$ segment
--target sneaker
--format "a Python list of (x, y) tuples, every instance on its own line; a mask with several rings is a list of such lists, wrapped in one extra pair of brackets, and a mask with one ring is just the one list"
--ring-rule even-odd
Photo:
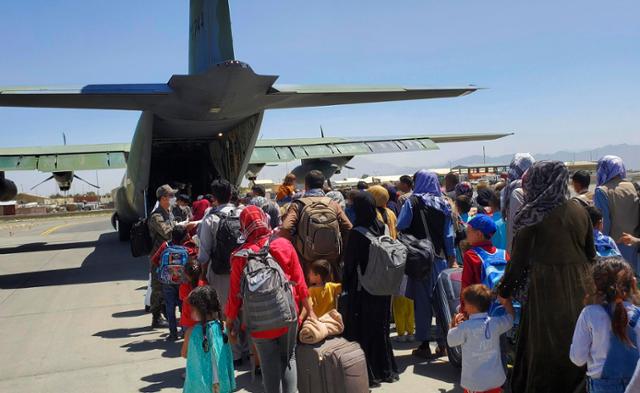
[(412, 334), (408, 335), (406, 335), (405, 341), (408, 342), (414, 342), (415, 340), (415, 336)]

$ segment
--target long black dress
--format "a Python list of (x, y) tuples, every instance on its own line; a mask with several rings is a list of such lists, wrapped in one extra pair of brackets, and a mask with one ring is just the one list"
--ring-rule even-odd
[(370, 384), (371, 383), (397, 378), (398, 370), (389, 336), (390, 332), (390, 314), (391, 296), (375, 296), (370, 294), (363, 288), (359, 291), (357, 290), (358, 284), (357, 265), (364, 272), (367, 266), (370, 242), (364, 235), (357, 231), (351, 230), (345, 252), (343, 286), (348, 293), (348, 301), (347, 314), (344, 319), (345, 327), (344, 336), (349, 340), (358, 342), (364, 351), (367, 360)]

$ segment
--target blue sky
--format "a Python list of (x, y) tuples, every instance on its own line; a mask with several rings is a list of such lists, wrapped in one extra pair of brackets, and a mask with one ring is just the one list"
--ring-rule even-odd
[[(517, 134), (502, 141), (485, 143), (489, 156), (519, 151), (550, 152), (563, 149), (580, 150), (618, 143), (640, 143), (638, 128), (640, 70), (640, 4), (636, 1), (546, 1), (526, 2), (500, 1), (326, 1), (321, 2), (230, 0), (236, 58), (250, 64), (257, 73), (280, 75), (279, 83), (401, 84), (411, 86), (441, 86), (474, 84), (489, 88), (463, 98), (267, 112), (263, 124), (262, 137), (317, 136), (320, 124), (328, 135), (375, 135), (513, 131)], [(57, 1), (0, 2), (0, 85), (166, 82), (172, 74), (187, 73), (188, 1), (165, 0)], [(35, 146), (61, 143), (61, 131), (66, 132), (69, 143), (130, 142), (138, 112), (0, 108), (2, 146)], [(445, 145), (440, 152), (379, 156), (373, 159), (402, 165), (407, 162), (429, 166), (482, 152), (482, 143)], [(10, 172), (8, 176), (26, 189), (46, 174)], [(117, 184), (122, 171), (100, 172), (100, 183), (109, 189)], [(42, 194), (56, 191), (53, 182), (38, 189)], [(82, 191), (81, 182), (75, 182), (73, 191)], [(95, 180), (95, 172), (79, 174)]]

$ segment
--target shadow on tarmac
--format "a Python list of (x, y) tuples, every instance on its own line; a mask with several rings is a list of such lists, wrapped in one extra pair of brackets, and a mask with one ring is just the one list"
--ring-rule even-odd
[(156, 331), (148, 325), (143, 327), (131, 328), (122, 328), (107, 330), (95, 333), (93, 336), (99, 337), (107, 339), (133, 338), (142, 336), (152, 334)]
[(165, 389), (178, 389), (182, 388), (184, 382), (181, 376), (185, 369), (183, 368), (179, 368), (163, 372), (149, 375), (141, 378), (142, 381), (149, 383), (149, 385), (138, 390), (141, 392), (159, 392)]
[(0, 254), (8, 254), (14, 252), (45, 251), (91, 247), (95, 247), (92, 253), (88, 255), (79, 267), (10, 274), (0, 276), (0, 289), (15, 289), (48, 286), (67, 285), (106, 282), (128, 280), (148, 280), (148, 262), (144, 259), (136, 259), (131, 256), (128, 244), (119, 241), (116, 232), (102, 233), (97, 241), (55, 244), (39, 243), (34, 243), (6, 249), (0, 249)]
[(113, 313), (112, 316), (114, 318), (123, 318), (136, 317), (141, 316), (146, 314), (146, 311), (143, 309), (139, 309), (135, 310), (132, 310), (120, 312)]
[(87, 241), (66, 243), (55, 243), (39, 242), (24, 244), (18, 246), (5, 248), (0, 248), (0, 255), (27, 252), (37, 252), (52, 251), (94, 247), (98, 242), (96, 239), (91, 241)]

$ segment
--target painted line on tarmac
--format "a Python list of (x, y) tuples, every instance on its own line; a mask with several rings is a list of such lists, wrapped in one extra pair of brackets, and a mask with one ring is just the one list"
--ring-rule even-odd
[(62, 228), (70, 226), (79, 223), (64, 223), (66, 224), (61, 224), (50, 228), (41, 233), (40, 236), (46, 236)]

